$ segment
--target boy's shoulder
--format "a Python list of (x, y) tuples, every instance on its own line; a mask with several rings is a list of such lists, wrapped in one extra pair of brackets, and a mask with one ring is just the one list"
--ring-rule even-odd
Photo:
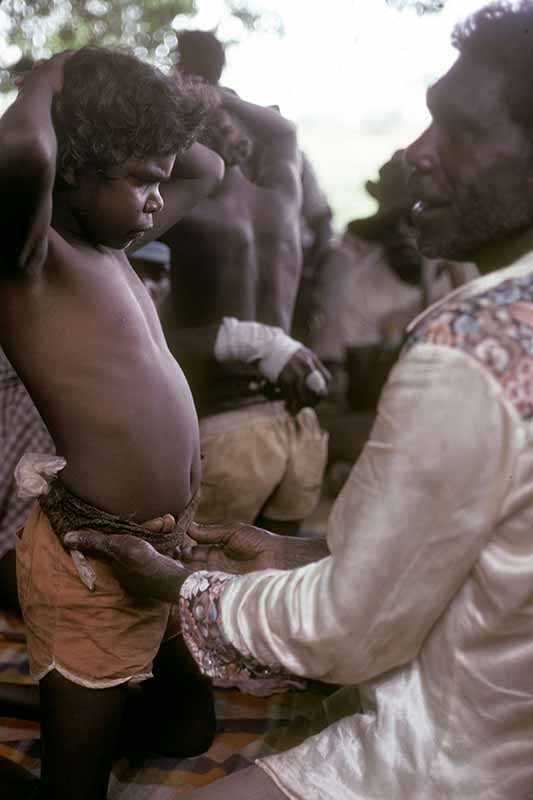
[(524, 417), (533, 417), (533, 273), (517, 277), (510, 277), (491, 287), (474, 294), (468, 292), (458, 293), (438, 304), (421, 317), (409, 332), (403, 354), (420, 344), (435, 345), (458, 350), (472, 357), (492, 374), (502, 386), (505, 393)]

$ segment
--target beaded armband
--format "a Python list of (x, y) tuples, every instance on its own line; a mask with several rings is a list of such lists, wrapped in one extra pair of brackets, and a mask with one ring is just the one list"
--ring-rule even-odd
[(235, 579), (235, 576), (220, 572), (198, 571), (189, 576), (183, 584), (180, 593), (179, 604), (183, 636), (190, 651), (204, 674), (227, 681), (240, 681), (252, 678), (268, 678), (285, 673), (261, 664), (252, 657), (241, 654), (224, 636), (220, 622), (220, 596), (227, 583)]

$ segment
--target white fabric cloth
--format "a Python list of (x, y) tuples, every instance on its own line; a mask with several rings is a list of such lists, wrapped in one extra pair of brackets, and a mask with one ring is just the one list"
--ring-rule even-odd
[[(318, 563), (288, 572), (272, 571), (240, 577), (228, 583), (219, 600), (223, 634), (240, 652), (299, 675), (334, 682), (359, 685), (364, 714), (350, 714), (289, 752), (258, 762), (290, 799), (306, 800), (530, 800), (533, 796), (533, 420), (522, 417), (490, 370), (462, 350), (424, 342), (408, 351), (393, 371), (382, 397), (371, 437), (334, 506), (327, 531), (331, 556)], [(453, 295), (479, 293), (506, 278), (533, 273), (532, 257), (507, 270), (478, 280)]]
[(215, 359), (220, 362), (239, 361), (250, 363), (257, 361), (259, 372), (273, 383), (277, 381), (281, 372), (297, 350), (301, 349), (302, 345), (284, 332), (281, 328), (267, 325), (262, 323), (238, 320), (233, 317), (224, 317), (220, 326), (215, 343), (214, 350)]

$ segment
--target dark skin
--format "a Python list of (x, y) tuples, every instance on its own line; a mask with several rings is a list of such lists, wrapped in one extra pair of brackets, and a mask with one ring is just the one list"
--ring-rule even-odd
[[(175, 602), (184, 581), (192, 571), (199, 569), (219, 570), (235, 574), (245, 574), (263, 569), (290, 569), (317, 561), (330, 555), (325, 540), (283, 537), (253, 526), (238, 523), (227, 525), (192, 525), (188, 533), (196, 543), (183, 558), (184, 563), (159, 554), (151, 545), (128, 535), (106, 535), (93, 531), (81, 531), (68, 534), (65, 543), (67, 547), (79, 550), (91, 557), (107, 559), (121, 582), (131, 593), (158, 598), (170, 602)], [(123, 727), (128, 731), (132, 714), (142, 718), (149, 731), (161, 730), (162, 722), (153, 710), (159, 706), (148, 704), (139, 710), (137, 698), (131, 696)], [(199, 737), (204, 730), (194, 731), (199, 722), (195, 704), (190, 702), (180, 709), (180, 717), (187, 728)], [(165, 675), (169, 688), (177, 679), (174, 657), (160, 668)], [(26, 786), (27, 775), (15, 776), (20, 797), (29, 797), (33, 785)], [(182, 675), (192, 666), (192, 659), (188, 653), (182, 655), (185, 663)], [(134, 745), (137, 749), (144, 744), (134, 733)], [(154, 530), (165, 521), (153, 520)], [(23, 716), (33, 718), (30, 708)], [(86, 689), (88, 702), (92, 697), (91, 691)], [(165, 741), (158, 748), (165, 753)], [(77, 724), (69, 718), (69, 726)], [(148, 697), (152, 699), (151, 690), (149, 686)], [(167, 697), (173, 696), (169, 689)], [(158, 677), (154, 664), (154, 674)]]
[[(294, 126), (274, 110), (247, 103), (230, 91), (220, 90), (223, 108), (246, 128), (255, 143), (255, 153), (246, 163), (227, 167), (223, 181), (212, 195), (200, 203), (164, 237), (173, 252), (171, 313), (165, 330), (171, 351), (185, 364), (201, 416), (221, 410), (213, 405), (213, 386), (216, 381), (234, 373), (235, 365), (222, 366), (214, 364), (212, 356), (219, 325), (224, 316), (276, 326), (289, 333), (301, 274), (300, 208), (301, 200), (300, 158)], [(303, 406), (315, 406), (321, 397), (306, 387), (306, 377), (315, 370), (320, 371), (328, 383), (330, 375), (311, 351), (302, 346), (288, 362), (279, 377), (275, 392), (285, 399), (289, 413), (296, 414)], [(299, 522), (281, 523), (261, 517), (260, 523), (284, 533), (297, 533)], [(232, 407), (250, 404), (250, 397), (234, 398)], [(262, 380), (259, 372), (248, 371), (249, 380)]]
[(180, 561), (161, 555), (149, 544), (128, 535), (103, 535), (95, 531), (82, 531), (70, 533), (65, 537), (65, 547), (78, 549), (88, 555), (109, 560), (121, 583), (133, 593), (175, 602), (183, 583), (192, 571), (203, 569), (214, 571), (218, 570), (239, 575), (266, 569), (291, 569), (315, 562), (330, 555), (325, 539), (287, 538), (253, 526), (241, 523), (220, 525), (192, 525), (188, 532), (195, 543)]
[[(167, 347), (153, 302), (129, 263), (125, 250), (157, 237), (217, 185), (223, 170), (218, 156), (196, 144), (176, 164), (175, 157), (154, 155), (142, 163), (130, 160), (102, 174), (64, 175), (60, 188), (56, 183), (56, 140), (51, 118), (52, 96), (61, 90), (66, 54), (50, 60), (30, 74), (14, 104), (0, 121), (0, 183), (6, 244), (0, 271), (0, 342), (27, 387), (68, 466), (61, 475), (65, 486), (99, 508), (143, 522), (167, 512), (178, 517), (199, 486), (199, 446), (196, 413), (187, 381)], [(104, 800), (109, 774), (116, 747), (127, 690), (125, 685), (103, 690), (87, 690), (51, 671), (40, 683), (44, 750), (42, 788), (44, 797), (56, 800)], [(168, 731), (167, 752), (196, 753), (205, 748), (214, 733), (212, 697), (177, 639), (162, 647), (153, 670), (160, 687), (150, 695), (161, 700), (162, 728)], [(194, 698), (205, 729), (191, 737), (187, 725), (169, 725)], [(169, 649), (177, 649), (176, 662), (184, 677), (187, 699), (168, 682)]]
[[(301, 267), (299, 224), (299, 211), (301, 203), (301, 185), (299, 173), (299, 155), (294, 126), (273, 110), (247, 103), (228, 91), (221, 90), (221, 100), (226, 110), (244, 125), (256, 142), (261, 154), (253, 175), (246, 174), (241, 165), (230, 166), (217, 190), (181, 220), (165, 238), (173, 245), (175, 236), (179, 239), (180, 269), (173, 269), (173, 297), (175, 316), (180, 322), (180, 327), (193, 328), (218, 324), (222, 316), (233, 316), (243, 320), (254, 320), (289, 330)], [(207, 284), (210, 288), (209, 294), (204, 291)]]
[(508, 253), (509, 242), (533, 226), (533, 187), (531, 139), (528, 132), (512, 118), (506, 101), (507, 89), (504, 72), (462, 55), (446, 74), (427, 91), (427, 103), (433, 121), (424, 133), (406, 149), (406, 158), (412, 170), (409, 186), (414, 203), (413, 220), (418, 232), (418, 245), (422, 253), (429, 257), (443, 257), (475, 261), (482, 273), (500, 268), (520, 254), (520, 247)]
[[(203, 356), (204, 372), (195, 383), (195, 397), (202, 399), (208, 395), (209, 363), (220, 322), (224, 315), (279, 327), (289, 333), (301, 272), (300, 214), (301, 200), (300, 159), (294, 126), (273, 110), (245, 102), (232, 92), (221, 90), (221, 99), (225, 109), (247, 128), (256, 141), (256, 154), (245, 164), (227, 167), (223, 181), (211, 196), (198, 205), (164, 237), (177, 255), (172, 274), (172, 317), (166, 331), (171, 350), (180, 355), (194, 352), (194, 361)], [(329, 376), (312, 352), (302, 346), (287, 364), (278, 381), (278, 388), (292, 414), (306, 405), (316, 405), (320, 397), (305, 386), (305, 377), (315, 369), (321, 370), (327, 382)]]

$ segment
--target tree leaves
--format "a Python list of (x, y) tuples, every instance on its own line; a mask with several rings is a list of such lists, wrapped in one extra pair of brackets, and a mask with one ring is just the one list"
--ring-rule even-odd
[[(5, 45), (16, 47), (22, 55), (35, 59), (46, 58), (65, 49), (76, 49), (85, 45), (124, 46), (131, 48), (137, 55), (163, 67), (174, 62), (177, 41), (173, 31), (184, 26), (185, 20), (197, 12), (196, 0), (1, 0), (0, 11), (7, 30), (3, 34)], [(260, 26), (270, 32), (282, 33), (280, 18), (256, 7), (252, 0), (226, 0), (228, 14), (239, 19), (246, 30), (253, 31)], [(0, 92), (13, 88), (9, 71), (0, 64)]]

